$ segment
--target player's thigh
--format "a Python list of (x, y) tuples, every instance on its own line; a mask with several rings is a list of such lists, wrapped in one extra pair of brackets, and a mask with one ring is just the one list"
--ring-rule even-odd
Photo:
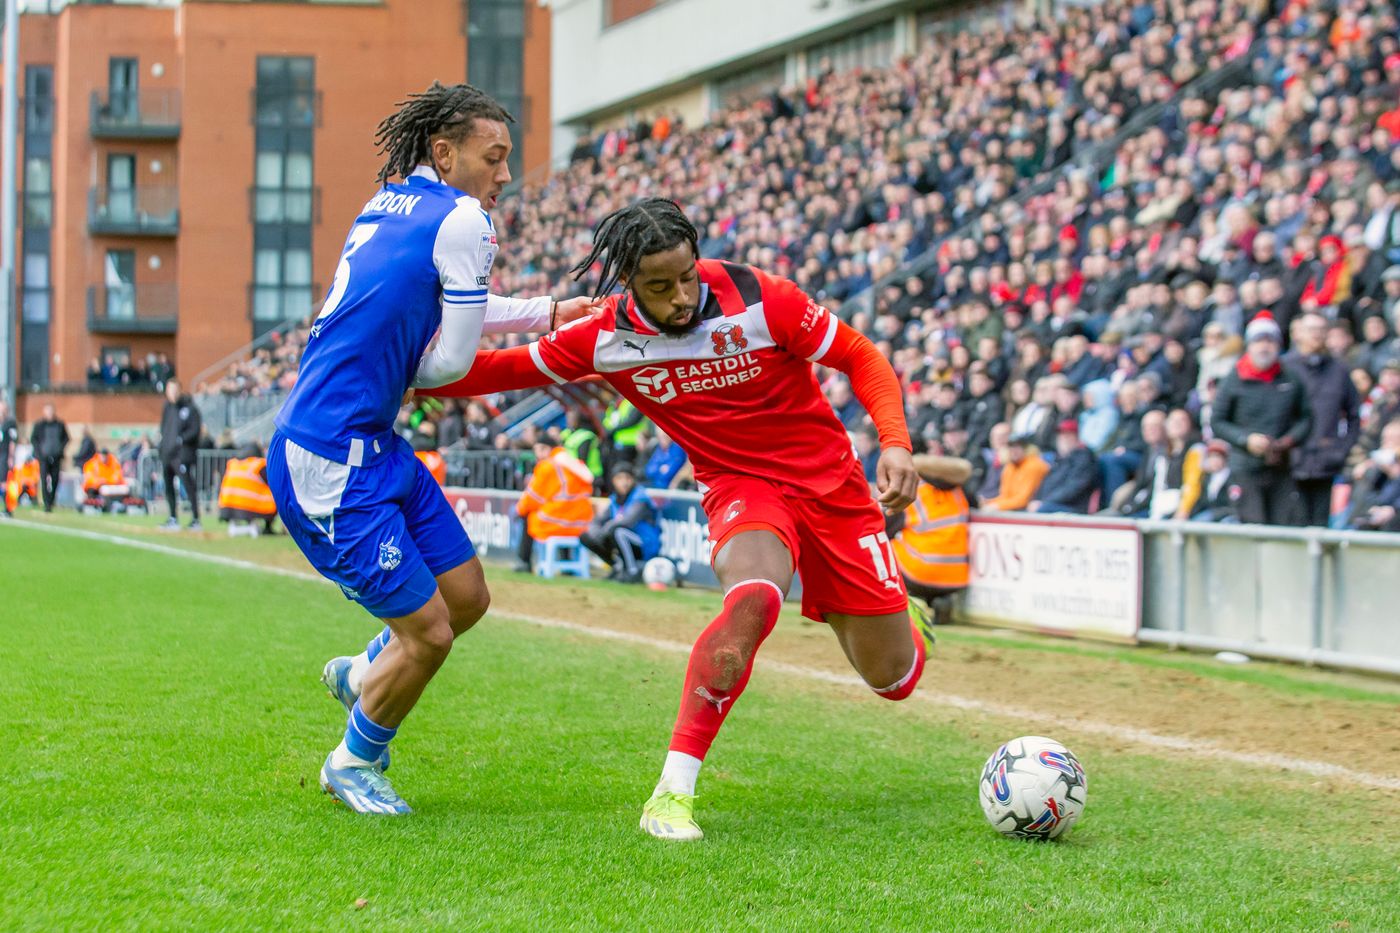
[(714, 557), (713, 566), (722, 588), (726, 591), (746, 581), (761, 580), (774, 583), (786, 594), (791, 585), (793, 574), (793, 556), (786, 543), (775, 529), (754, 528), (736, 533), (727, 540)]
[(798, 556), (797, 539), (798, 535), (797, 518), (789, 500), (771, 483), (751, 477), (724, 477), (705, 493), (702, 505), (707, 515), (713, 549), (712, 564), (724, 590), (750, 579), (762, 579), (776, 583), (785, 593), (790, 586)]
[(900, 613), (907, 608), (907, 595), (889, 537), (886, 532), (884, 514), (872, 498), (863, 477), (856, 471), (844, 485), (819, 499), (797, 500), (800, 542), (798, 572), (802, 581), (802, 612), (815, 621), (825, 621), (836, 615), (875, 617)]
[(832, 613), (827, 614), (826, 619), (852, 666), (870, 686), (880, 688), (893, 684), (908, 673), (914, 662), (915, 650), (910, 620), (906, 610), (875, 616), (861, 616)]

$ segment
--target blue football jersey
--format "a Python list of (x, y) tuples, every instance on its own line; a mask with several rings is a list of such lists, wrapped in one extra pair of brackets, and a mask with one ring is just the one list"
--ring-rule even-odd
[(277, 428), (295, 443), (326, 459), (357, 466), (388, 447), (401, 399), (414, 380), (421, 358), (442, 322), (444, 309), (485, 317), (489, 279), (498, 244), (491, 221), (476, 199), (444, 184), (424, 168), (399, 184), (387, 184), (366, 204), (349, 232), (329, 294), (312, 328), (295, 385), (276, 419)]

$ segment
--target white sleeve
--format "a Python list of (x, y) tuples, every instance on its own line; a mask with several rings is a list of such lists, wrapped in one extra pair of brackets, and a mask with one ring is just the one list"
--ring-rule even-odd
[(545, 296), (526, 299), (493, 295), (487, 296), (484, 332), (490, 334), (547, 332), (550, 328), (550, 320), (553, 301), (551, 297)]
[(413, 383), (415, 388), (435, 387), (456, 381), (466, 375), (479, 348), (487, 310), (487, 288), (497, 248), (496, 240), (487, 216), (475, 200), (463, 200), (440, 224), (433, 249), (434, 263), (438, 271), (442, 290), (442, 326), (424, 353)]

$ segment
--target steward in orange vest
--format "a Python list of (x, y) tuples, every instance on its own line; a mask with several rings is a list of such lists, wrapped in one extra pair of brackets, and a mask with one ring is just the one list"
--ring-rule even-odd
[(415, 451), (415, 456), (425, 465), (440, 487), (445, 485), (447, 474), (447, 468), (445, 460), (437, 450)]
[[(85, 462), (82, 466), (82, 489), (88, 496), (109, 495), (126, 495), (129, 491), (129, 486), (125, 481), (119, 460), (107, 450), (103, 449)], [(118, 487), (120, 491), (102, 492), (103, 487)]]
[(250, 445), (239, 452), (244, 456), (229, 460), (226, 465), (220, 487), (218, 502), (221, 520), (228, 522), (254, 522), (262, 520), (268, 533), (272, 532), (272, 523), (276, 516), (276, 506), (266, 479), (266, 461), (257, 445)]
[(937, 600), (936, 615), (947, 617), (952, 609), (943, 598), (966, 588), (969, 582), (968, 539), (969, 504), (961, 486), (972, 474), (972, 464), (960, 458), (921, 455), (914, 458), (916, 468), (922, 480), (915, 500), (894, 522), (903, 524), (897, 535), (892, 535), (894, 553), (909, 592), (933, 606)]
[(522, 534), (518, 554), (520, 562), (516, 569), (529, 571), (534, 542), (554, 537), (578, 537), (587, 531), (594, 517), (594, 510), (591, 498), (594, 476), (584, 463), (561, 447), (553, 447), (542, 441), (534, 446), (537, 462), (524, 494), (517, 504), (517, 513), (526, 519), (526, 526)]

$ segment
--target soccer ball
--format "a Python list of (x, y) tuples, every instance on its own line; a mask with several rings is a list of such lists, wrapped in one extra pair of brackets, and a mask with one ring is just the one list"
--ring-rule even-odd
[(645, 584), (651, 589), (657, 591), (663, 591), (674, 585), (677, 576), (676, 567), (672, 561), (663, 557), (656, 557), (647, 561), (643, 568), (642, 578)]
[(987, 819), (996, 830), (1009, 837), (1040, 839), (1054, 839), (1068, 832), (1082, 814), (1086, 802), (1087, 778), (1077, 758), (1060, 743), (1041, 736), (1024, 736), (1005, 743), (991, 755), (983, 768), (979, 785), (980, 802)]

